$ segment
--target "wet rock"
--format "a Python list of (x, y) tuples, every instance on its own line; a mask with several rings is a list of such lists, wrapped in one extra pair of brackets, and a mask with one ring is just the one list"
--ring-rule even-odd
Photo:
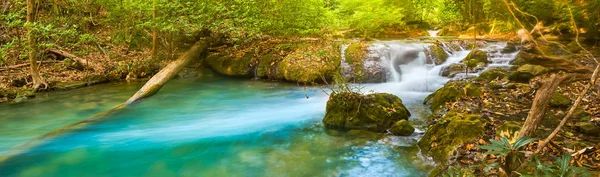
[(364, 95), (357, 93), (352, 93), (344, 92), (331, 95), (326, 108), (326, 114), (323, 120), (324, 125), (328, 128), (355, 130), (367, 130), (377, 132), (384, 132), (391, 127), (395, 123), (401, 120), (407, 120), (410, 115), (410, 113), (403, 104), (401, 99), (394, 95), (383, 93)]
[(241, 77), (250, 77), (254, 74), (251, 72), (253, 67), (252, 62), (255, 55), (249, 52), (241, 56), (221, 55), (212, 55), (208, 57), (204, 60), (204, 64), (216, 72), (223, 75)]
[(392, 125), (392, 126), (389, 130), (393, 135), (402, 136), (408, 136), (414, 133), (415, 130), (413, 126), (411, 126), (409, 122), (406, 120), (400, 120)]
[(545, 74), (549, 72), (549, 69), (542, 67), (544, 66), (525, 64), (527, 65), (520, 66), (516, 71), (512, 72), (509, 76), (509, 80), (516, 82), (524, 83), (528, 83), (532, 78)]
[(600, 127), (599, 127), (595, 124), (591, 122), (578, 122), (575, 124), (575, 128), (580, 132), (586, 135), (595, 137), (600, 136)]
[(470, 60), (473, 60), (477, 62), (475, 63), (483, 63), (487, 66), (488, 62), (489, 64), (490, 62), (488, 59), (487, 54), (485, 51), (479, 50), (472, 50), (462, 61), (462, 62), (466, 62)]
[(382, 67), (381, 60), (383, 57), (379, 55), (376, 48), (363, 43), (354, 43), (349, 45), (345, 52), (345, 61), (342, 65), (343, 72), (345, 78), (351, 82), (364, 83), (378, 83), (385, 82), (387, 73), (386, 68)]
[(272, 80), (284, 80), (285, 78), (279, 73), (278, 69), (277, 69), (280, 63), (283, 59), (283, 57), (274, 53), (270, 53), (266, 55), (261, 57), (256, 73), (256, 77)]
[[(459, 63), (454, 63), (456, 64), (451, 64), (442, 68), (441, 72), (440, 70), (440, 75), (446, 77), (452, 78), (456, 76), (458, 74), (465, 73), (466, 71), (467, 66), (465, 64)], [(468, 73), (476, 73), (484, 68), (478, 67), (469, 67), (469, 69)]]
[(571, 107), (571, 100), (566, 96), (562, 94), (555, 92), (552, 96), (550, 100), (550, 106), (560, 108), (568, 108), (570, 105)]
[(480, 137), (484, 136), (484, 123), (479, 116), (472, 114), (467, 114), (452, 112), (448, 112), (442, 121), (438, 121), (430, 126), (425, 134), (418, 143), (419, 146), (424, 153), (429, 155), (436, 161), (442, 163), (447, 163), (450, 156), (461, 144), (473, 141)]
[(514, 42), (507, 42), (506, 46), (501, 50), (501, 53), (505, 53), (503, 54), (509, 53), (513, 53), (518, 51), (518, 43)]
[(449, 56), (448, 55), (443, 49), (441, 46), (442, 45), (438, 42), (437, 42), (433, 45), (429, 46), (430, 55), (431, 60), (429, 61), (433, 61), (434, 64), (439, 65), (445, 62)]
[(477, 80), (486, 81), (490, 82), (490, 81), (494, 80), (499, 79), (501, 80), (507, 76), (506, 71), (505, 71), (501, 69), (495, 68), (496, 69), (492, 69), (485, 71), (478, 76)]

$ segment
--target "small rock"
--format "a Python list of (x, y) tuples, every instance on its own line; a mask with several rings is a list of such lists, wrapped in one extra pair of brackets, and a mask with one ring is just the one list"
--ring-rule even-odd
[(550, 106), (560, 108), (568, 108), (570, 105), (571, 107), (571, 100), (566, 96), (562, 94), (555, 92), (552, 96), (550, 100)]
[(576, 129), (582, 133), (589, 136), (595, 136), (595, 137), (600, 135), (600, 127), (596, 126), (594, 123), (590, 122), (577, 122), (575, 125)]
[(415, 130), (413, 126), (411, 126), (407, 120), (401, 120), (392, 125), (392, 126), (389, 130), (393, 135), (402, 136), (408, 136), (414, 133)]

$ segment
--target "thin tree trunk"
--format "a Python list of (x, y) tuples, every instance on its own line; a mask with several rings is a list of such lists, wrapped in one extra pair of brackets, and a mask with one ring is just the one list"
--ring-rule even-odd
[(590, 80), (590, 82), (580, 94), (575, 102), (571, 107), (568, 112), (565, 116), (561, 121), (560, 123), (548, 137), (538, 145), (538, 148), (535, 153), (539, 153), (556, 135), (562, 128), (565, 124), (568, 119), (570, 118), (581, 102), (582, 100), (585, 96), (590, 90), (592, 86), (594, 86), (600, 70), (600, 65), (597, 65), (597, 66)]
[(538, 90), (536, 94), (531, 108), (523, 126), (520, 131), (518, 138), (532, 135), (536, 130), (541, 121), (545, 115), (547, 109), (549, 105), (549, 101), (560, 83), (566, 78), (564, 77), (560, 77), (555, 74), (553, 74), (550, 79), (546, 80), (541, 86)]
[(152, 59), (157, 59), (157, 35), (156, 18), (156, 0), (153, 0), (152, 19), (153, 23), (152, 39)]
[[(30, 74), (32, 75), (33, 85), (33, 90), (37, 90), (43, 85), (47, 88), (47, 84), (43, 80), (39, 74), (38, 66), (36, 56), (36, 44), (35, 40), (34, 35), (31, 31), (33, 27), (29, 27), (28, 41), (29, 49), (29, 59), (31, 64), (30, 65)], [(27, 0), (27, 12), (26, 19), (28, 23), (33, 24), (35, 20), (33, 15), (34, 11), (34, 0)]]

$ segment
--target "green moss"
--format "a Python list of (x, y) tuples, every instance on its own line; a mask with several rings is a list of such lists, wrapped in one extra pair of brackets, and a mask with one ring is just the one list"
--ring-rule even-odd
[(490, 81), (498, 79), (502, 79), (506, 77), (507, 75), (505, 71), (501, 69), (495, 68), (497, 69), (491, 69), (486, 71), (482, 73), (478, 76), (477, 80), (486, 81), (490, 82)]
[(406, 120), (400, 120), (392, 125), (392, 126), (389, 130), (393, 135), (402, 136), (408, 136), (414, 133), (415, 130), (413, 126), (411, 126), (409, 122)]
[(438, 42), (435, 43), (437, 44), (432, 45), (429, 47), (434, 59), (434, 63), (438, 65), (444, 63), (447, 59), (449, 57), (447, 53), (439, 46), (442, 45)]
[(331, 80), (335, 74), (339, 73), (339, 64), (341, 60), (339, 52), (340, 47), (339, 43), (327, 43), (323, 44), (317, 44), (301, 47), (288, 55), (280, 62), (277, 68), (279, 76), (280, 75), (288, 81), (307, 84), (316, 83), (320, 83), (324, 80), (322, 79)]
[(261, 57), (259, 63), (257, 67), (256, 76), (260, 78), (274, 80), (282, 80), (285, 78), (278, 73), (278, 67), (283, 58), (273, 53), (271, 53)]
[(487, 57), (487, 53), (481, 50), (473, 50), (467, 55), (463, 61), (476, 60), (477, 62), (475, 63), (485, 63), (486, 65), (490, 62)]
[(580, 132), (586, 135), (595, 137), (600, 136), (600, 127), (596, 126), (594, 123), (587, 121), (589, 122), (577, 122), (575, 125), (576, 129)]
[(528, 83), (532, 78), (545, 74), (550, 70), (542, 66), (536, 65), (525, 64), (525, 65), (519, 67), (516, 71), (512, 72), (509, 76), (509, 80), (522, 83)]
[(394, 95), (383, 93), (364, 95), (356, 93), (339, 93), (332, 95), (327, 103), (326, 112), (323, 122), (327, 128), (350, 129), (358, 129), (379, 132), (385, 131), (389, 128), (396, 122), (400, 120), (407, 120), (410, 114), (406, 108), (402, 103), (401, 99)]
[(563, 108), (568, 108), (570, 105), (571, 107), (571, 100), (566, 96), (557, 92), (555, 92), (552, 96), (550, 100), (550, 106), (554, 107)]
[(484, 135), (484, 124), (477, 115), (467, 114), (463, 114), (452, 112), (447, 114), (444, 119), (447, 121), (440, 121), (430, 126), (426, 133), (418, 143), (419, 146), (423, 152), (430, 155), (436, 162), (446, 163), (448, 158), (456, 149), (460, 145), (467, 142), (475, 140), (475, 139)]
[(465, 96), (463, 91), (453, 85), (447, 85), (437, 90), (434, 94), (436, 95), (431, 99), (432, 101), (430, 107), (432, 111), (435, 111), (444, 106), (446, 102), (452, 102), (456, 101), (461, 97)]
[(204, 61), (206, 65), (214, 71), (221, 74), (229, 76), (247, 77), (251, 77), (253, 75), (252, 71), (254, 54), (249, 52), (242, 55), (244, 56), (239, 57), (228, 55), (227, 56), (221, 55), (214, 55), (207, 57)]
[(465, 89), (467, 93), (467, 96), (472, 97), (480, 97), (482, 94), (482, 89), (481, 87), (474, 84), (467, 84), (469, 85), (465, 86)]

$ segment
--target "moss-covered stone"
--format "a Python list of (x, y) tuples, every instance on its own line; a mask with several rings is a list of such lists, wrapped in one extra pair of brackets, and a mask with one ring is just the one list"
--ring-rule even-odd
[(438, 33), (437, 35), (440, 36), (459, 36), (459, 30), (454, 27), (448, 26), (444, 26)]
[(492, 69), (485, 71), (478, 76), (477, 80), (490, 82), (490, 81), (498, 79), (502, 79), (506, 77), (507, 76), (506, 71), (505, 71), (501, 69), (495, 68), (496, 69)]
[(464, 87), (464, 91), (465, 91), (467, 96), (472, 97), (479, 97), (481, 96), (483, 91), (481, 87), (475, 84), (473, 84), (471, 83)]
[(560, 108), (568, 108), (570, 105), (571, 107), (571, 100), (566, 96), (562, 94), (555, 92), (552, 96), (550, 100), (550, 106)]
[(279, 63), (284, 59), (278, 55), (271, 53), (260, 58), (258, 66), (256, 70), (256, 76), (260, 78), (274, 80), (284, 80), (284, 77), (280, 74), (279, 73), (278, 69)]
[(253, 61), (254, 54), (249, 52), (241, 56), (223, 55), (212, 55), (206, 58), (204, 62), (207, 66), (217, 73), (229, 76), (246, 77), (250, 77), (253, 75), (252, 70), (253, 66), (255, 65)]
[(516, 71), (512, 72), (509, 76), (509, 80), (522, 83), (528, 83), (532, 78), (545, 74), (549, 72), (549, 69), (546, 68), (542, 66), (536, 65), (525, 64), (525, 65), (519, 67)]
[(389, 130), (393, 135), (402, 136), (407, 136), (411, 135), (415, 131), (414, 127), (410, 125), (410, 123), (406, 120), (400, 120), (392, 125), (392, 126)]
[(600, 136), (600, 127), (596, 126), (594, 123), (590, 122), (577, 122), (575, 125), (576, 129), (580, 132), (586, 135), (595, 137)]
[(489, 64), (490, 62), (487, 57), (487, 53), (481, 50), (473, 50), (461, 61), (465, 62), (470, 60), (474, 60), (478, 61), (475, 63), (483, 63), (487, 66), (488, 62)]
[[(453, 64), (451, 64), (442, 68), (440, 75), (445, 77), (449, 77), (451, 78), (460, 73), (465, 73), (467, 68), (465, 64), (457, 63)], [(474, 73), (474, 72), (473, 68), (468, 69), (470, 70), (469, 73)]]
[(433, 45), (429, 46), (433, 62), (437, 65), (444, 63), (447, 59), (449, 57), (447, 53), (444, 51), (439, 42), (437, 42)]
[(323, 44), (307, 45), (299, 48), (287, 55), (278, 65), (278, 73), (287, 81), (307, 84), (314, 83), (322, 83), (323, 79), (330, 80), (333, 76), (339, 72), (339, 63), (342, 61), (339, 53), (340, 43), (325, 43)]
[(431, 125), (425, 134), (418, 143), (419, 146), (423, 152), (431, 156), (436, 161), (442, 163), (446, 163), (449, 157), (456, 149), (460, 145), (467, 142), (474, 141), (476, 138), (484, 136), (484, 124), (479, 116), (471, 114), (464, 114), (452, 112), (448, 112), (443, 119)]
[(431, 103), (430, 107), (432, 111), (435, 111), (439, 109), (444, 106), (447, 102), (452, 102), (456, 101), (461, 97), (465, 96), (465, 94), (463, 91), (453, 84), (447, 84), (447, 85), (439, 89), (435, 92), (433, 97), (431, 99)]
[(349, 93), (345, 92), (331, 95), (326, 108), (326, 114), (323, 120), (324, 123), (327, 128), (346, 129), (368, 130), (378, 132), (383, 132), (390, 128), (396, 122), (403, 120), (407, 120), (410, 115), (410, 113), (402, 103), (401, 99), (394, 95), (383, 93), (364, 95), (357, 93)]

